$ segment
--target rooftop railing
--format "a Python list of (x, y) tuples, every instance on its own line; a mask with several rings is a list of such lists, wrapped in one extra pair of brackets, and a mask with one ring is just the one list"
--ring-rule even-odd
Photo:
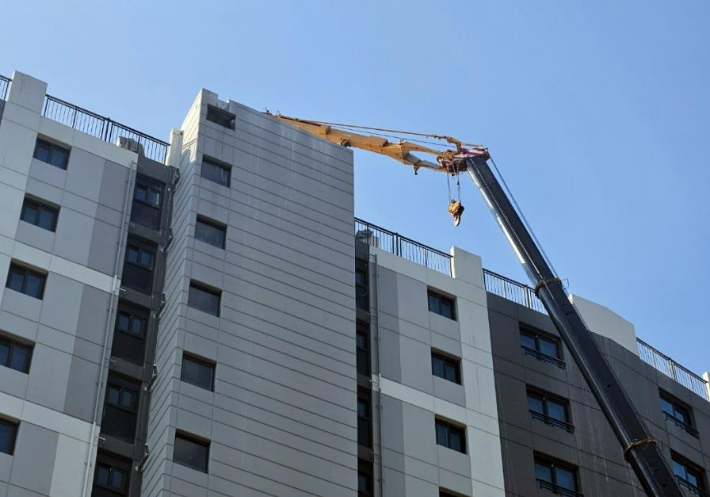
[(444, 274), (448, 276), (452, 276), (451, 265), (451, 256), (447, 254), (380, 227), (356, 218), (355, 223), (355, 233), (356, 239), (420, 265)]
[(163, 164), (167, 155), (168, 143), (155, 138), (105, 117), (52, 96), (46, 94), (42, 115), (67, 126), (105, 141), (116, 144), (119, 137), (125, 137), (134, 140), (141, 145), (145, 156)]
[(7, 98), (7, 94), (11, 80), (11, 79), (4, 76), (0, 75), (0, 100), (4, 100)]
[(491, 271), (484, 269), (484, 282), (486, 291), (494, 294), (518, 304), (542, 313), (547, 313), (542, 303), (536, 296), (533, 288)]
[(709, 401), (710, 397), (707, 387), (707, 383), (705, 379), (689, 370), (642, 340), (637, 338), (639, 357), (645, 362), (672, 379)]

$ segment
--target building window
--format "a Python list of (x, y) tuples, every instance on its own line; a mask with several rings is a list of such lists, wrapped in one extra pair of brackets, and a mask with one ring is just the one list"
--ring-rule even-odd
[(140, 391), (140, 383), (125, 377), (110, 373), (107, 384), (101, 428), (101, 433), (114, 436), (130, 442), (134, 442)]
[(372, 444), (371, 439), (371, 422), (370, 397), (369, 392), (363, 390), (358, 391), (357, 405), (358, 427), (358, 444), (367, 447), (371, 447)]
[(201, 177), (229, 188), (230, 186), (231, 167), (218, 163), (211, 159), (203, 158), (201, 169)]
[(527, 402), (529, 411), (534, 419), (540, 420), (546, 423), (566, 430), (571, 433), (574, 431), (574, 427), (570, 423), (568, 401), (537, 390), (528, 390), (527, 395)]
[(16, 341), (0, 335), (0, 365), (24, 373), (29, 373), (30, 362), (32, 353), (32, 347), (27, 345), (21, 344)]
[[(109, 462), (113, 458), (103, 457), (99, 454), (97, 461), (94, 486), (103, 489), (110, 491), (108, 492), (98, 492), (99, 495), (114, 495), (112, 494), (126, 495), (129, 487), (129, 477), (130, 463), (125, 463), (119, 467)], [(91, 496), (96, 496), (98, 491), (94, 490)]]
[(29, 198), (25, 198), (21, 212), (21, 220), (52, 232), (56, 230), (57, 219), (59, 210), (56, 208), (49, 205)]
[(5, 419), (0, 419), (0, 453), (4, 453), (10, 455), (14, 454), (15, 443), (18, 429), (18, 424)]
[(62, 169), (67, 169), (69, 154), (69, 149), (50, 142), (43, 139), (38, 138), (36, 144), (34, 154), (34, 158)]
[(136, 184), (134, 191), (134, 200), (141, 202), (153, 207), (161, 208), (162, 190), (143, 184)]
[(189, 354), (183, 353), (181, 380), (185, 382), (210, 391), (214, 391), (215, 364), (195, 357)]
[(704, 469), (703, 469), (677, 454), (672, 453), (672, 463), (673, 471), (680, 485), (694, 493), (700, 495), (708, 495), (705, 493), (706, 485), (704, 477)]
[(154, 253), (152, 250), (129, 243), (126, 250), (126, 262), (149, 270), (153, 269)]
[(521, 330), (520, 337), (522, 348), (525, 354), (530, 355), (542, 361), (552, 363), (563, 369), (565, 368), (565, 364), (561, 357), (561, 346), (558, 338), (531, 330)]
[(549, 490), (557, 494), (570, 497), (575, 497), (579, 495), (577, 482), (576, 469), (570, 465), (554, 461), (540, 457), (535, 457), (535, 471), (537, 483), (539, 488)]
[(442, 295), (431, 290), (428, 290), (428, 305), (429, 311), (450, 319), (454, 320), (456, 319), (455, 310), (455, 299)]
[(131, 211), (131, 221), (132, 221), (155, 230), (159, 230), (161, 226), (161, 217), (162, 213), (161, 209), (164, 189), (164, 184), (142, 175), (138, 175), (136, 181)]
[(203, 217), (198, 217), (196, 222), (195, 233), (195, 238), (200, 241), (214, 246), (221, 249), (225, 249), (226, 235), (226, 227)]
[(698, 431), (694, 428), (690, 408), (672, 396), (664, 392), (660, 393), (661, 407), (663, 414), (666, 420), (673, 423), (695, 437), (699, 437)]
[(209, 472), (208, 471), (209, 443), (204, 441), (199, 440), (189, 435), (179, 432), (175, 435), (175, 441), (173, 457), (174, 462), (205, 473)]
[(358, 497), (372, 497), (374, 494), (372, 464), (362, 460), (358, 460)]
[(366, 322), (358, 320), (357, 324), (356, 341), (356, 352), (357, 354), (356, 359), (357, 371), (358, 373), (366, 376), (370, 374), (370, 364), (369, 341), (369, 324)]
[(15, 263), (11, 263), (6, 284), (6, 287), (37, 299), (42, 299), (47, 275)]
[(435, 423), (436, 431), (436, 443), (440, 445), (462, 453), (466, 453), (466, 445), (465, 430), (464, 428), (439, 419), (437, 419)]
[(189, 290), (188, 301), (188, 306), (209, 314), (219, 317), (220, 313), (220, 308), (221, 292), (206, 287), (196, 282), (191, 281)]
[(154, 245), (135, 238), (129, 238), (126, 249), (125, 256), (125, 262), (123, 270), (122, 283), (126, 286), (144, 293), (151, 293), (153, 281), (153, 270), (155, 258), (155, 250)]
[(355, 273), (356, 304), (359, 309), (369, 310), (369, 297), (367, 272), (366, 268), (357, 267)]
[(431, 355), (432, 365), (432, 373), (433, 375), (458, 384), (461, 384), (460, 369), (460, 360), (447, 355), (432, 351)]
[(229, 112), (219, 108), (212, 105), (207, 105), (207, 114), (206, 116), (207, 120), (215, 123), (226, 128), (234, 130), (235, 129), (236, 115)]
[(116, 318), (115, 330), (111, 352), (112, 356), (119, 357), (127, 360), (139, 365), (143, 363), (144, 357), (145, 336), (147, 325), (147, 311), (140, 311), (124, 305), (120, 306)]

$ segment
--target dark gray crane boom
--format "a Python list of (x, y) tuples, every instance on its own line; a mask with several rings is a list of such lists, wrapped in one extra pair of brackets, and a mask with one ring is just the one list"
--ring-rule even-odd
[(516, 253), (545, 308), (587, 382), (623, 448), (624, 456), (633, 468), (646, 493), (652, 497), (680, 497), (684, 495), (678, 484), (659, 447), (638, 414), (575, 306), (570, 302), (562, 282), (554, 272), (530, 231), (488, 164), (485, 154), (466, 158), (466, 169), (480, 191)]

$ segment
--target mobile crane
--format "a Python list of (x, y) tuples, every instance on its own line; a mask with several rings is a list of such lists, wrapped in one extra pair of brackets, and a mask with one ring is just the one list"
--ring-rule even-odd
[[(540, 299), (587, 382), (621, 445), (624, 457), (631, 465), (642, 486), (649, 497), (680, 497), (684, 495), (677, 482), (658, 445), (632, 404), (580, 314), (568, 298), (566, 289), (547, 258), (512, 197), (488, 164), (492, 159), (487, 149), (482, 146), (463, 142), (447, 136), (305, 120), (266, 112), (276, 119), (343, 146), (362, 149), (388, 156), (400, 162), (413, 167), (415, 174), (422, 168), (457, 176), (461, 173), (469, 174), (505, 235), (534, 287), (535, 294)], [(363, 134), (352, 130), (399, 134), (439, 140), (447, 145), (443, 150), (425, 146), (431, 143), (417, 139), (390, 141), (386, 137)], [(463, 209), (460, 200), (450, 200), (449, 211), (458, 227)], [(420, 158), (412, 152), (434, 155), (436, 162)]]

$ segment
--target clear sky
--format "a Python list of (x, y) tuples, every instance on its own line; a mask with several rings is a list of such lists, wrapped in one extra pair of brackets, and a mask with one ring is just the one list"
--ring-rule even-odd
[[(571, 291), (611, 308), (635, 324), (639, 336), (698, 373), (710, 368), (710, 330), (704, 308), (710, 304), (709, 234), (710, 134), (710, 3), (706, 0), (651, 2), (644, 0), (597, 0), (593, 2), (556, 0), (384, 1), (307, 0), (260, 1), (21, 1), (4, 1), (0, 75), (19, 70), (49, 82), (52, 94), (167, 140), (169, 129), (178, 125), (201, 86), (249, 106), (301, 117), (446, 134), (487, 145), (548, 254)], [(416, 178), (404, 165), (361, 151), (356, 154), (356, 215), (440, 249), (456, 245), (483, 256), (484, 266), (523, 282), (526, 278), (469, 179), (463, 178), (463, 201), (467, 208), (461, 227), (454, 228), (446, 211), (448, 199), (444, 176), (422, 173)]]

